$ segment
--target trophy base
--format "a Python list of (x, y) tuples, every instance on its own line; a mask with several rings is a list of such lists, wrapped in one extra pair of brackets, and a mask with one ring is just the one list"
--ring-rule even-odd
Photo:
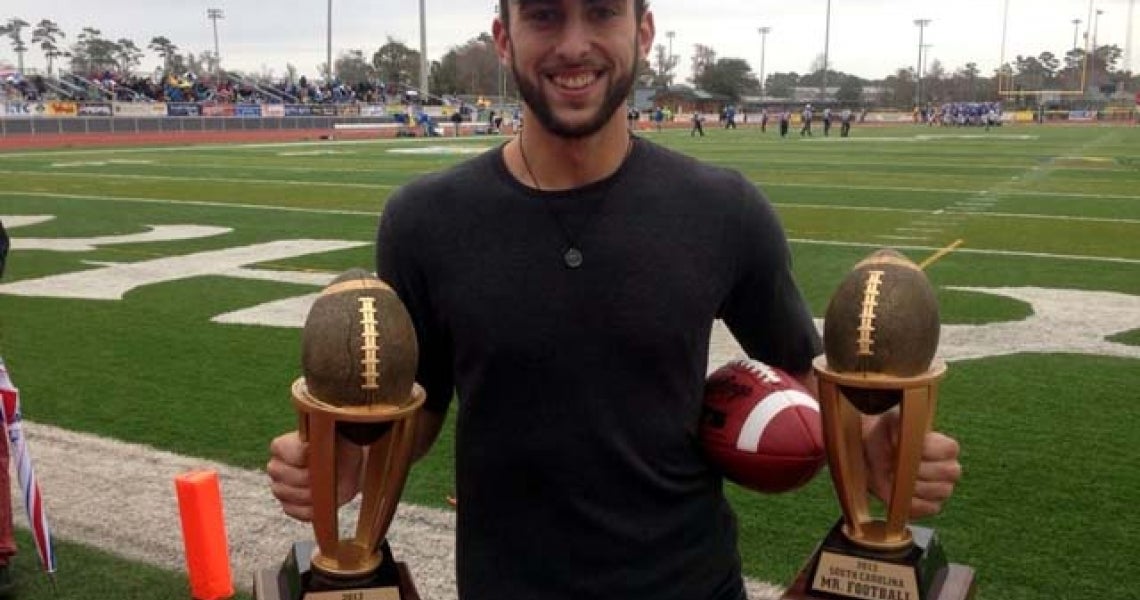
[(373, 574), (359, 579), (349, 580), (333, 578), (313, 569), (310, 560), (315, 548), (315, 543), (311, 541), (301, 541), (294, 543), (284, 564), (278, 569), (265, 569), (255, 573), (253, 597), (258, 600), (421, 600), (405, 563), (396, 563), (386, 542), (381, 546), (382, 560), (380, 568)]
[(914, 541), (914, 546), (899, 552), (889, 552), (870, 550), (853, 543), (843, 535), (841, 520), (828, 534), (782, 597), (785, 600), (972, 600), (976, 591), (974, 569), (963, 565), (947, 563), (940, 542), (932, 529), (910, 526)]

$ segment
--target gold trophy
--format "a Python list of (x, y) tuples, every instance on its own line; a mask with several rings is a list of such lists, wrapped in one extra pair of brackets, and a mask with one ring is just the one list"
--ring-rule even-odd
[[(884, 248), (854, 266), (832, 298), (824, 318), (824, 355), (817, 357), (813, 365), (819, 381), (819, 398), (830, 473), (844, 516), (828, 534), (784, 596), (785, 600), (826, 599), (897, 600), (965, 600), (974, 596), (974, 569), (948, 562), (934, 529), (906, 525), (925, 435), (931, 430), (938, 393), (937, 384), (947, 370), (944, 362), (934, 359), (940, 328), (937, 301), (932, 287), (919, 267), (895, 251)], [(881, 414), (899, 405), (900, 419), (893, 483), (887, 503), (885, 519), (872, 518), (868, 505), (868, 481), (862, 441), (862, 414)]]
[[(341, 275), (322, 291), (311, 308), (304, 327), (302, 361), (304, 375), (292, 383), (292, 398), (299, 417), (299, 434), (309, 445), (309, 467), (313, 506), (312, 524), (316, 541), (295, 542), (282, 567), (255, 573), (254, 597), (263, 600), (420, 600), (405, 564), (395, 562), (384, 539), (395, 512), (411, 460), (416, 413), (426, 397), (422, 388), (414, 382), (418, 353), (414, 328), (402, 303), (388, 284), (357, 268)], [(338, 522), (336, 446), (338, 437), (367, 449), (360, 510), (353, 539), (340, 539)]]

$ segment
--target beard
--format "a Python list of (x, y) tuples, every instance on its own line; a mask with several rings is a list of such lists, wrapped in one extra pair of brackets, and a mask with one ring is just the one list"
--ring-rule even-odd
[[(633, 87), (634, 81), (633, 69), (608, 83), (599, 109), (585, 121), (581, 123), (570, 123), (556, 116), (551, 105), (540, 88), (540, 84), (524, 77), (520, 71), (512, 50), (511, 70), (521, 96), (543, 128), (560, 137), (573, 139), (577, 139), (589, 136), (601, 130), (610, 120), (619, 107), (623, 106)], [(637, 56), (637, 40), (634, 40), (633, 56)]]

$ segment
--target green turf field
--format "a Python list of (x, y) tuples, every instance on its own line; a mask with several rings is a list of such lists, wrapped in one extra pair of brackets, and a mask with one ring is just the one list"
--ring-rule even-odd
[[(876, 246), (897, 246), (917, 261), (960, 239), (962, 246), (927, 269), (939, 293), (945, 326), (980, 348), (953, 361), (942, 387), (937, 426), (962, 441), (965, 477), (944, 513), (925, 524), (937, 527), (952, 559), (978, 569), (982, 599), (1136, 598), (1131, 572), (1140, 553), (1140, 391), (1140, 128), (1008, 127), (992, 130), (901, 127), (854, 130), (852, 139), (780, 137), (753, 129), (709, 130), (707, 138), (689, 138), (687, 130), (645, 135), (667, 146), (745, 172), (775, 203), (792, 242), (797, 276), (818, 316), (844, 273)], [(24, 414), (29, 420), (256, 469), (265, 464), (267, 440), (296, 424), (286, 391), (299, 370), (299, 329), (211, 320), (317, 291), (311, 278), (371, 264), (376, 216), (392, 190), (419, 174), (440, 169), (500, 141), (496, 139), (446, 140), (0, 152), (0, 216), (28, 224), (8, 229), (17, 242), (0, 293), (0, 349), (24, 395)], [(840, 512), (826, 475), (799, 492), (774, 497), (731, 489), (741, 524), (741, 547), (749, 577), (786, 583)], [(69, 544), (60, 553), (71, 562), (60, 575), (61, 597), (170, 598), (185, 580)], [(443, 508), (450, 485), (450, 434), (417, 466), (403, 497), (414, 503)], [(84, 279), (58, 276), (165, 260), (186, 274), (115, 292), (105, 274), (91, 277), (101, 285), (77, 293)], [(35, 575), (34, 552), (23, 536), (18, 572), (28, 600), (54, 597)], [(221, 272), (209, 271), (243, 246), (277, 251)], [(144, 233), (154, 226), (199, 226), (185, 239), (116, 238)], [(298, 250), (289, 240), (337, 241), (337, 248)], [(95, 238), (86, 246), (60, 250), (60, 238)], [(1036, 290), (1045, 301), (1000, 293), (997, 289)], [(11, 287), (47, 280), (56, 286)]]

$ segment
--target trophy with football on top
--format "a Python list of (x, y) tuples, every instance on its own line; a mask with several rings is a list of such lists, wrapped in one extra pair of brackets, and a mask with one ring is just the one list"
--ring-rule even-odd
[[(292, 399), (299, 418), (298, 432), (309, 448), (309, 468), (313, 510), (311, 521), (316, 540), (295, 542), (281, 568), (256, 572), (253, 595), (260, 600), (420, 600), (406, 565), (395, 561), (384, 539), (396, 510), (410, 464), (416, 413), (425, 400), (425, 392), (414, 380), (419, 352), (411, 319), (395, 292), (386, 283), (362, 270), (353, 269), (336, 278), (320, 294), (309, 311), (302, 335), (302, 376), (292, 383)], [(338, 439), (367, 449), (360, 507), (354, 537), (341, 540), (338, 522), (336, 450)]]
[[(965, 600), (974, 596), (974, 570), (968, 567), (948, 562), (934, 529), (908, 525), (907, 520), (917, 478), (924, 437), (932, 428), (939, 382), (946, 372), (945, 362), (934, 359), (940, 332), (939, 312), (935, 292), (921, 269), (898, 252), (883, 248), (858, 263), (842, 281), (825, 312), (823, 340), (825, 352), (812, 363), (819, 382), (819, 398), (828, 465), (843, 516), (824, 539), (783, 598), (787, 600), (825, 599), (900, 600)], [(862, 415), (878, 415), (898, 407), (899, 421), (892, 487), (885, 501), (885, 518), (873, 518), (868, 503), (868, 476), (862, 438)]]

